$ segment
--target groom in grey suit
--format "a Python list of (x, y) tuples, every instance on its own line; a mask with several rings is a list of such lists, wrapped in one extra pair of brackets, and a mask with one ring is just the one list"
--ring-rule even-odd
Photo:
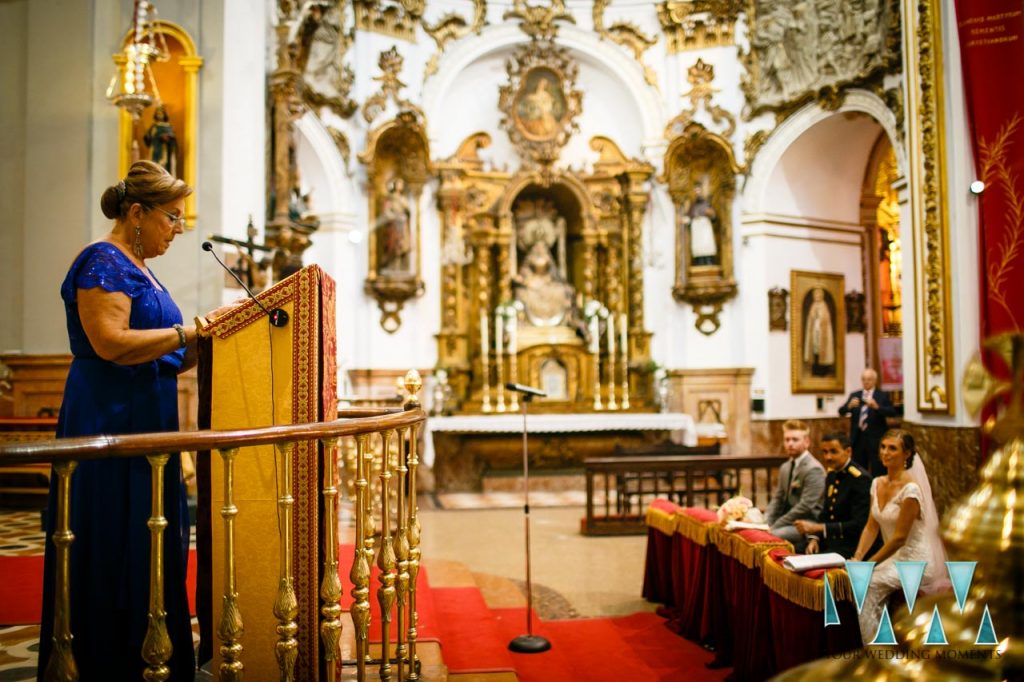
[(784, 444), (789, 460), (781, 465), (778, 486), (765, 515), (771, 533), (792, 543), (796, 552), (803, 553), (807, 539), (794, 526), (795, 521), (806, 518), (816, 518), (821, 511), (826, 477), (824, 468), (809, 451), (809, 428), (803, 421), (789, 420), (783, 424)]

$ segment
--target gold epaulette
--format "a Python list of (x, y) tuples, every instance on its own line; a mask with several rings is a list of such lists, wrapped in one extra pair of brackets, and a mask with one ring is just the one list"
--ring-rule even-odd
[(859, 477), (864, 473), (852, 464), (848, 468), (850, 475), (854, 477)]

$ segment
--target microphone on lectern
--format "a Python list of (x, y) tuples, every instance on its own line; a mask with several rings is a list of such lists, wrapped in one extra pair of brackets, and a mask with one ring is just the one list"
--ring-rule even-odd
[(234, 278), (234, 279), (246, 292), (253, 301), (267, 314), (271, 325), (275, 327), (283, 327), (287, 325), (289, 320), (288, 312), (280, 308), (276, 308), (272, 310), (268, 310), (232, 269), (228, 268), (224, 262), (217, 255), (213, 249), (213, 244), (209, 241), (204, 241), (200, 247), (205, 251), (210, 252), (219, 265)]
[(504, 385), (507, 390), (514, 391), (537, 397), (546, 397), (547, 393), (536, 388), (515, 383), (508, 383)]

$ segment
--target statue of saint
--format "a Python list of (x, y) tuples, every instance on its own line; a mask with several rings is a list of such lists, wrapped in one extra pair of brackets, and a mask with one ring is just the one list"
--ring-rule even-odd
[(150, 159), (161, 166), (173, 176), (177, 178), (177, 144), (176, 135), (170, 123), (168, 115), (164, 106), (160, 104), (155, 108), (153, 116), (153, 122), (144, 135), (143, 140), (144, 144), (150, 148)]
[(409, 256), (411, 249), (411, 239), (409, 231), (410, 219), (409, 204), (404, 194), (404, 181), (400, 178), (396, 178), (389, 183), (387, 192), (382, 199), (375, 226), (377, 230), (378, 258), (377, 269), (379, 273), (409, 272)]
[(567, 324), (573, 307), (573, 288), (562, 277), (549, 248), (543, 241), (536, 241), (530, 248), (525, 257), (517, 275), (512, 278), (515, 299), (522, 303), (525, 319), (528, 325), (539, 327), (549, 327)]
[(718, 265), (720, 261), (717, 239), (717, 215), (710, 201), (706, 196), (704, 181), (697, 181), (694, 187), (694, 196), (689, 205), (684, 211), (681, 220), (682, 224), (689, 228), (690, 264), (698, 266), (703, 265)]

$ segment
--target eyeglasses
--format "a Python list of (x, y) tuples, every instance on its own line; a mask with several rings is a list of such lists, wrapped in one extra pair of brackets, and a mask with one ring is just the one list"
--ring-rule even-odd
[(154, 209), (159, 211), (165, 215), (170, 219), (172, 226), (179, 226), (184, 229), (186, 225), (186, 218), (182, 215), (180, 216), (173, 214), (158, 207), (153, 207)]

